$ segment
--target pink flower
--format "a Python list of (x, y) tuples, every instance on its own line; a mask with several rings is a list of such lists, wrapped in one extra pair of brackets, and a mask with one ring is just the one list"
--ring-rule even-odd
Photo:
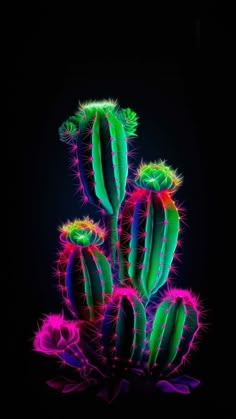
[(78, 343), (80, 336), (78, 326), (74, 321), (64, 319), (63, 315), (48, 315), (44, 320), (41, 329), (36, 333), (34, 341), (34, 347), (36, 351), (45, 353), (49, 355), (52, 354), (57, 354), (66, 350), (70, 346)]

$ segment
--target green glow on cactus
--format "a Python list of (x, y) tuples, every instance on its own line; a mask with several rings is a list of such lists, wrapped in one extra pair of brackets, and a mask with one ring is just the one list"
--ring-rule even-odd
[(81, 111), (85, 111), (88, 110), (92, 112), (101, 110), (102, 113), (104, 110), (105, 109), (114, 109), (117, 105), (117, 101), (112, 99), (108, 99), (108, 100), (95, 101), (91, 101), (85, 102), (79, 106), (79, 107)]
[(135, 181), (136, 185), (142, 188), (149, 189), (154, 191), (169, 190), (175, 191), (182, 183), (182, 176), (177, 174), (176, 170), (174, 170), (169, 166), (166, 165), (165, 162), (160, 160), (159, 162), (153, 162), (145, 164), (140, 165), (138, 169), (137, 174)]
[(92, 142), (92, 166), (94, 174), (95, 186), (95, 194), (109, 215), (117, 213), (120, 204), (123, 200), (125, 195), (126, 181), (128, 173), (127, 149), (127, 134), (124, 127), (122, 110), (120, 109), (115, 101), (107, 100), (109, 101), (91, 102), (80, 105), (79, 111), (74, 117), (82, 134), (89, 128), (91, 132)]

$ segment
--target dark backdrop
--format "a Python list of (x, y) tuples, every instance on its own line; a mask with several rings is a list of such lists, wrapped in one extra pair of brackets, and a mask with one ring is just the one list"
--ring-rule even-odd
[[(78, 30), (62, 16), (54, 19), (53, 13), (45, 10), (41, 14), (33, 13), (31, 19), (19, 26), (15, 33), (14, 66), (10, 86), (10, 116), (14, 131), (10, 145), (10, 152), (14, 151), (14, 193), (9, 192), (13, 216), (18, 228), (18, 240), (14, 239), (10, 246), (10, 255), (14, 252), (10, 285), (13, 296), (10, 300), (9, 321), (14, 323), (9, 338), (11, 359), (18, 359), (19, 373), (14, 375), (16, 383), (8, 389), (12, 395), (16, 389), (20, 396), (19, 409), (28, 414), (34, 410), (51, 411), (60, 416), (64, 412), (79, 415), (81, 409), (86, 408), (89, 415), (95, 407), (97, 413), (122, 412), (131, 407), (138, 416), (142, 409), (151, 409), (157, 414), (180, 414), (185, 417), (201, 414), (208, 408), (224, 412), (225, 417), (230, 417), (231, 405), (224, 368), (225, 334), (223, 314), (216, 316), (219, 301), (216, 295), (221, 279), (224, 250), (220, 245), (225, 216), (222, 201), (219, 196), (220, 170), (219, 160), (228, 149), (225, 121), (226, 109), (222, 102), (229, 84), (227, 76), (230, 66), (231, 52), (229, 44), (230, 35), (223, 23), (213, 12), (203, 17), (196, 13), (177, 21), (159, 22), (151, 37), (153, 45), (142, 35), (129, 34), (126, 40), (116, 39), (105, 31), (99, 36), (95, 29), (90, 42), (86, 37), (86, 31)], [(68, 148), (58, 140), (58, 126), (76, 110), (79, 100), (116, 98), (122, 107), (132, 107), (140, 117), (137, 141), (137, 164), (142, 158), (146, 161), (163, 158), (184, 174), (184, 184), (176, 195), (187, 210), (187, 226), (185, 230), (182, 262), (179, 266), (175, 284), (199, 293), (208, 311), (207, 316), (208, 329), (188, 371), (202, 380), (201, 387), (188, 397), (164, 395), (153, 398), (132, 395), (108, 408), (84, 395), (59, 395), (45, 385), (45, 380), (56, 375), (58, 371), (53, 360), (32, 352), (32, 337), (41, 314), (60, 310), (61, 303), (52, 274), (58, 243), (58, 224), (87, 212), (81, 206), (69, 168)]]

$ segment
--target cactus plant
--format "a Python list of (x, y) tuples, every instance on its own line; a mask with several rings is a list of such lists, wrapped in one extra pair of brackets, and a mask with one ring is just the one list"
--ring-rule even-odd
[(60, 138), (63, 141), (72, 144), (72, 149), (75, 153), (75, 157), (74, 162), (77, 169), (78, 176), (81, 181), (81, 189), (85, 200), (103, 208), (104, 212), (109, 215), (110, 243), (110, 251), (115, 261), (116, 255), (116, 246), (118, 239), (117, 231), (118, 213), (120, 205), (124, 199), (126, 190), (126, 184), (128, 172), (128, 147), (127, 143), (130, 136), (136, 136), (137, 114), (129, 109), (120, 109), (115, 101), (108, 100), (100, 102), (89, 102), (81, 105), (78, 112), (67, 121), (63, 123), (59, 130)]
[(176, 206), (172, 198), (172, 195), (180, 185), (183, 178), (163, 162), (156, 163), (143, 164), (139, 167), (135, 181), (137, 186), (125, 203), (121, 216), (120, 253), (121, 277), (125, 282), (130, 281), (137, 289), (144, 298), (149, 299), (150, 295), (157, 292), (160, 287), (166, 282), (172, 262), (177, 243), (179, 228), (179, 221), (180, 217)]
[(112, 292), (112, 281), (110, 264), (102, 251), (97, 247), (104, 242), (105, 231), (87, 217), (85, 219), (67, 223), (61, 227), (61, 233), (60, 237), (63, 248), (60, 254), (57, 271), (61, 290), (66, 303), (72, 312), (80, 319), (86, 320), (95, 319), (102, 310), (107, 298)]
[(59, 136), (62, 141), (70, 144), (73, 152), (73, 164), (80, 179), (80, 192), (84, 200), (99, 207), (103, 221), (103, 228), (88, 217), (65, 223), (60, 229), (61, 246), (56, 271), (65, 306), (70, 310), (71, 318), (67, 321), (63, 315), (50, 315), (45, 318), (41, 327), (35, 334), (34, 349), (47, 355), (56, 356), (77, 373), (78, 380), (59, 378), (48, 381), (49, 385), (63, 392), (82, 391), (92, 384), (105, 399), (113, 400), (121, 389), (128, 389), (128, 382), (142, 385), (144, 389), (147, 383), (160, 390), (187, 393), (199, 384), (198, 380), (177, 375), (194, 347), (202, 325), (199, 302), (192, 292), (180, 289), (170, 288), (168, 280), (178, 242), (181, 218), (173, 196), (182, 182), (182, 176), (163, 161), (140, 164), (134, 179), (130, 179), (131, 191), (127, 192), (127, 181), (129, 162), (128, 142), (130, 137), (136, 136), (137, 114), (130, 109), (121, 109), (115, 101), (107, 100), (99, 102), (88, 102), (79, 106), (78, 112), (59, 127)]

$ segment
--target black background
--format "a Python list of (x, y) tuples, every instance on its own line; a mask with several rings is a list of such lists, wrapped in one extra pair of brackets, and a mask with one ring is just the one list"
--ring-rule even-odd
[[(11, 269), (9, 315), (10, 333), (8, 341), (13, 371), (11, 378), (10, 395), (19, 397), (18, 408), (28, 415), (33, 414), (31, 404), (34, 411), (52, 412), (60, 418), (64, 413), (80, 415), (84, 408), (89, 416), (94, 408), (97, 413), (125, 413), (130, 407), (134, 415), (141, 415), (142, 409), (167, 416), (173, 414), (187, 417), (202, 414), (209, 410), (222, 412), (222, 417), (232, 417), (233, 405), (228, 382), (229, 354), (226, 346), (227, 324), (223, 295), (226, 254), (222, 236), (226, 219), (225, 209), (226, 189), (221, 187), (222, 166), (230, 153), (229, 102), (226, 98), (231, 88), (232, 45), (230, 28), (213, 8), (206, 13), (196, 12), (161, 18), (151, 23), (143, 17), (147, 30), (142, 23), (130, 22), (123, 17), (117, 26), (107, 22), (93, 27), (88, 12), (76, 19), (76, 11), (62, 10), (58, 13), (43, 9), (31, 11), (29, 19), (21, 9), (21, 19), (16, 19), (14, 43), (11, 55), (13, 62), (10, 83), (10, 115), (12, 131), (9, 152), (13, 152), (14, 190), (9, 186), (9, 205), (16, 224), (13, 234), (19, 236), (10, 241)], [(182, 262), (179, 266), (175, 285), (192, 289), (201, 296), (207, 311), (208, 329), (188, 371), (202, 381), (201, 387), (188, 397), (164, 395), (152, 397), (131, 395), (109, 407), (84, 395), (59, 395), (45, 385), (45, 381), (60, 372), (52, 360), (32, 352), (32, 339), (39, 318), (45, 313), (59, 311), (61, 303), (52, 274), (58, 243), (58, 224), (86, 213), (86, 208), (82, 209), (70, 171), (67, 146), (58, 141), (58, 126), (75, 111), (79, 100), (117, 98), (121, 106), (134, 108), (140, 118), (137, 141), (137, 162), (164, 158), (184, 175), (184, 183), (176, 198), (187, 208), (187, 222), (189, 226), (185, 230)]]

